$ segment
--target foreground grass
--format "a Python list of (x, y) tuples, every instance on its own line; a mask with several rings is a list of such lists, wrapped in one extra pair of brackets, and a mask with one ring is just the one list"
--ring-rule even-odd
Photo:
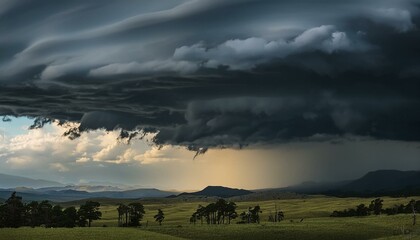
[(164, 239), (173, 240), (182, 239), (175, 237), (166, 235), (132, 228), (83, 228), (65, 229), (27, 228), (21, 228), (17, 229), (0, 229), (0, 240), (71, 240), (120, 240), (136, 240), (140, 239), (145, 240), (159, 240)]
[(151, 227), (146, 229), (151, 231), (189, 239), (253, 239), (321, 239), (325, 240), (332, 239), (373, 239), (396, 236), (401, 237), (402, 233), (401, 229), (405, 230), (406, 236), (415, 236), (419, 237), (420, 227), (413, 228), (410, 224), (410, 216), (407, 215), (391, 216), (374, 216), (362, 218), (312, 218), (306, 219), (302, 222), (294, 222), (268, 223), (257, 225), (244, 225), (236, 224), (228, 226), (224, 225), (218, 226), (198, 225)]

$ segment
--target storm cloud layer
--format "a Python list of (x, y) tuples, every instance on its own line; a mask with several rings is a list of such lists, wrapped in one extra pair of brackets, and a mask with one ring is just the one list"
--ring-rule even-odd
[(252, 144), (267, 144), (292, 141), (323, 141), (350, 136), (367, 138), (412, 141), (420, 141), (420, 46), (419, 17), (420, 1), (414, 0), (390, 1), (386, 0), (322, 1), (298, 0), (288, 1), (266, 0), (170, 0), (149, 1), (145, 0), (104, 1), (84, 0), (41, 1), (29, 0), (0, 1), (0, 115), (37, 117), (36, 128), (52, 120), (59, 120), (65, 127), (67, 122), (77, 122), (81, 125), (69, 129), (65, 135), (75, 139), (84, 131), (103, 128), (108, 130), (122, 129), (121, 137), (134, 137), (146, 133), (156, 134), (153, 140), (158, 145), (180, 145), (201, 153), (212, 147), (240, 147)]

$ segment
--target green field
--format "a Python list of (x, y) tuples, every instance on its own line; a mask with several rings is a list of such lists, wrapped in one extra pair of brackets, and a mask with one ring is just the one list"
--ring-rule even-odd
[[(333, 218), (329, 217), (332, 211), (354, 207), (361, 203), (369, 204), (371, 199), (353, 198), (338, 198), (317, 196), (300, 199), (277, 200), (252, 202), (237, 202), (238, 208), (238, 213), (244, 211), (251, 206), (260, 205), (262, 209), (261, 224), (202, 225), (198, 223), (194, 225), (189, 223), (189, 218), (199, 204), (207, 204), (209, 202), (170, 200), (143, 201), (147, 212), (142, 222), (143, 226), (139, 228), (117, 228), (117, 214), (115, 202), (103, 200), (101, 209), (103, 216), (101, 220), (93, 222), (93, 228), (57, 229), (32, 228), (10, 229), (0, 229), (0, 239), (59, 239), (63, 240), (72, 239), (178, 239), (175, 237), (190, 239), (420, 239), (420, 225), (412, 227), (412, 215), (378, 216), (342, 218)], [(271, 223), (267, 221), (270, 211), (274, 211), (275, 203), (285, 214), (285, 220), (279, 223)], [(384, 197), (384, 209), (398, 203), (406, 204), (412, 198), (394, 198)], [(164, 210), (166, 218), (162, 226), (155, 223), (153, 217), (159, 207)]]

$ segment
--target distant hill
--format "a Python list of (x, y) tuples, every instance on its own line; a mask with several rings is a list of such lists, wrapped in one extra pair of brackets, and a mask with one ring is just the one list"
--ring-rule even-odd
[(124, 191), (112, 191), (98, 192), (94, 193), (95, 197), (120, 198), (156, 198), (167, 197), (171, 195), (176, 194), (176, 192), (172, 192), (164, 191), (152, 188), (143, 188), (141, 189), (130, 190)]
[(113, 186), (102, 186), (80, 185), (66, 185), (68, 186), (57, 187), (53, 187), (39, 188), (36, 190), (45, 192), (48, 191), (54, 191), (73, 190), (79, 191), (94, 192), (115, 191), (122, 191), (126, 190), (119, 187)]
[(209, 186), (198, 192), (187, 193), (183, 193), (177, 196), (199, 196), (212, 197), (216, 197), (227, 198), (252, 194), (253, 192), (247, 190), (241, 189), (230, 188), (221, 186)]
[(328, 193), (336, 195), (349, 196), (377, 196), (381, 195), (402, 196), (415, 195), (420, 194), (420, 171), (409, 171), (387, 170), (380, 170), (376, 171), (370, 172), (364, 176)]
[(10, 196), (13, 191), (17, 192), (19, 196), (22, 196), (24, 201), (33, 201), (48, 200), (54, 202), (64, 202), (95, 198), (102, 198), (125, 199), (152, 198), (161, 198), (176, 194), (175, 192), (169, 192), (163, 191), (156, 189), (140, 189), (124, 191), (114, 191), (92, 192), (72, 190), (70, 189), (57, 191), (55, 190), (50, 190), (48, 191), (35, 189), (25, 188), (19, 188), (15, 189), (0, 189), (0, 198), (6, 199)]
[(0, 174), (0, 188), (14, 188), (19, 187), (40, 188), (47, 187), (60, 186), (64, 186), (62, 183), (51, 181), (40, 179), (34, 179), (23, 177), (15, 176), (4, 174)]
[[(360, 178), (355, 180), (336, 182), (306, 182), (301, 184), (278, 189), (276, 191), (291, 192), (302, 194), (320, 194), (347, 197), (366, 197), (386, 195), (393, 196), (399, 196), (420, 195), (420, 171), (409, 171), (387, 170), (380, 170), (369, 172)], [(267, 190), (257, 190), (260, 191), (269, 191)]]
[(386, 170), (380, 170), (378, 171), (370, 172), (363, 176), (362, 178), (355, 180), (348, 184), (342, 187), (343, 190), (352, 191), (391, 191), (409, 187), (420, 187), (420, 171), (408, 171)]

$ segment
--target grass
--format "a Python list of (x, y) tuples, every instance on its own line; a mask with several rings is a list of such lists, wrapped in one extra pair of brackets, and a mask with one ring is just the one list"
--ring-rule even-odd
[(420, 230), (420, 228), (413, 228), (409, 225), (411, 224), (409, 215), (391, 216), (383, 216), (378, 217), (374, 216), (363, 218), (312, 218), (306, 219), (302, 222), (295, 222), (285, 221), (281, 223), (264, 223), (260, 225), (240, 225), (236, 224), (228, 226), (212, 226), (202, 225), (177, 227), (169, 225), (162, 227), (149, 227), (147, 230), (190, 239), (214, 239), (218, 238), (225, 239), (312, 239), (373, 239), (401, 235), (401, 226), (403, 226), (412, 233)]
[[(103, 216), (101, 220), (93, 222), (94, 228), (56, 229), (29, 228), (15, 229), (0, 229), (0, 240), (7, 239), (58, 239), (62, 240), (70, 239), (177, 239), (170, 236), (188, 239), (276, 239), (404, 239), (420, 239), (420, 225), (413, 227), (411, 223), (412, 219), (410, 215), (356, 217), (348, 218), (330, 218), (331, 211), (352, 208), (361, 203), (368, 204), (373, 199), (353, 198), (339, 198), (319, 196), (312, 196), (307, 198), (295, 199), (262, 201), (254, 202), (237, 202), (238, 208), (238, 213), (244, 211), (251, 206), (260, 205), (263, 212), (261, 216), (261, 224), (244, 225), (238, 224), (211, 226), (198, 224), (194, 225), (189, 223), (189, 218), (199, 204), (208, 204), (208, 202), (190, 200), (186, 201), (174, 200), (147, 200), (143, 201), (147, 213), (142, 221), (143, 227), (135, 229), (117, 228), (117, 214), (115, 201), (103, 201), (101, 209)], [(267, 223), (269, 213), (274, 211), (275, 205), (285, 213), (285, 220), (280, 223)], [(394, 198), (384, 197), (384, 208), (399, 204), (407, 204), (411, 198)], [(166, 217), (161, 227), (152, 219), (159, 208), (163, 209)]]
[[(341, 198), (318, 196), (314, 196), (301, 199), (275, 200), (252, 202), (245, 201), (243, 202), (236, 202), (238, 206), (237, 213), (247, 210), (251, 206), (260, 205), (263, 212), (261, 215), (262, 224), (266, 222), (270, 213), (275, 210), (275, 205), (285, 213), (285, 220), (288, 221), (292, 220), (297, 221), (301, 219), (316, 218), (325, 218), (332, 219), (328, 216), (335, 210), (343, 210), (349, 208), (355, 208), (358, 204), (363, 203), (368, 205), (373, 198)], [(199, 205), (205, 205), (209, 202), (199, 201), (190, 201), (186, 202), (144, 202), (146, 214), (143, 220), (144, 225), (147, 221), (149, 226), (157, 225), (154, 221), (153, 216), (157, 213), (157, 209), (161, 208), (165, 214), (165, 218), (164, 225), (182, 225), (189, 224), (189, 218)], [(102, 220), (94, 222), (93, 225), (99, 227), (104, 225), (111, 226), (117, 226), (117, 212), (115, 203), (108, 204), (107, 202), (102, 202), (102, 209), (103, 216)], [(412, 198), (397, 198), (383, 197), (384, 203), (384, 208), (390, 207), (396, 204), (407, 204)]]
[(0, 229), (0, 240), (75, 240), (115, 240), (121, 239), (128, 240), (136, 240), (140, 239), (145, 240), (159, 240), (161, 239), (176, 240), (181, 238), (175, 237), (153, 232), (132, 228), (83, 228), (65, 229), (27, 228), (21, 228), (17, 229)]

